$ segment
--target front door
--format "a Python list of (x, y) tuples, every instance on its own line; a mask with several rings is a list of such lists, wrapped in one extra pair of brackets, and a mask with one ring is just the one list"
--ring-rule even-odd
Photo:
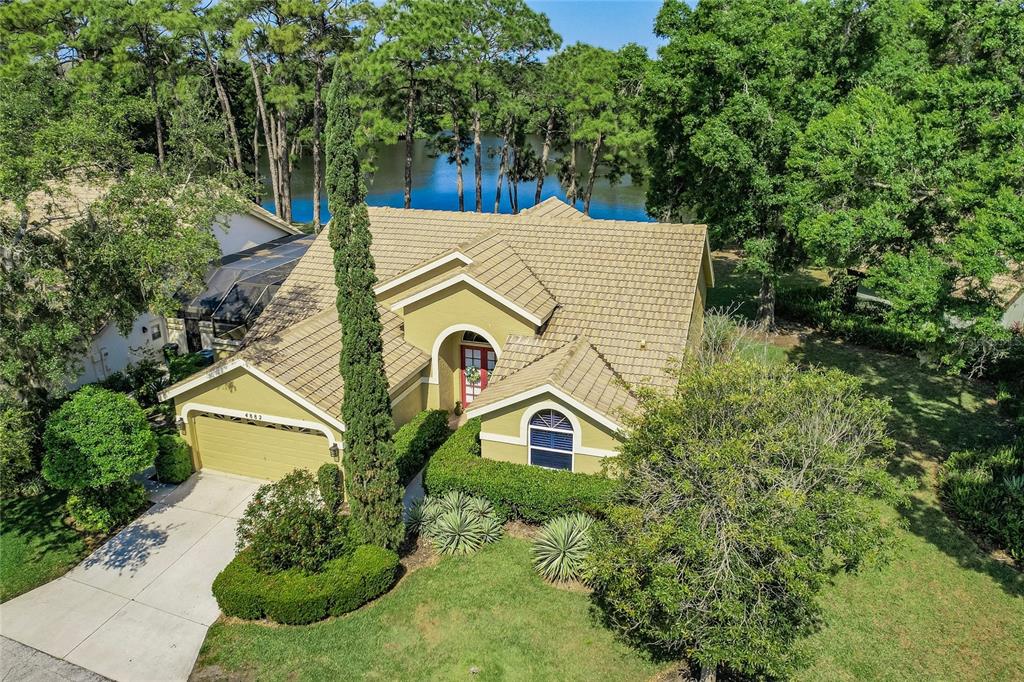
[(488, 347), (471, 345), (461, 345), (461, 366), (462, 402), (464, 407), (469, 405), (478, 394), (487, 386), (488, 378), (496, 363), (496, 356), (493, 350)]

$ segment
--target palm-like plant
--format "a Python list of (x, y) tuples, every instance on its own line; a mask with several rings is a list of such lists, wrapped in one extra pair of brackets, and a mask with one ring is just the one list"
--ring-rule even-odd
[(500, 539), (503, 529), (502, 520), (495, 515), (492, 504), (486, 499), (472, 497), (460, 491), (453, 490), (440, 497), (425, 496), (406, 512), (406, 524), (410, 533), (417, 533), (430, 540), (436, 549), (443, 554), (465, 554), (474, 551), (484, 544)]
[(483, 521), (463, 508), (442, 513), (437, 519), (430, 530), (430, 537), (436, 549), (443, 554), (467, 554), (475, 551), (483, 545)]
[(533, 544), (534, 566), (548, 581), (564, 581), (581, 579), (590, 544), (590, 531), (594, 520), (580, 512), (554, 518), (544, 525)]

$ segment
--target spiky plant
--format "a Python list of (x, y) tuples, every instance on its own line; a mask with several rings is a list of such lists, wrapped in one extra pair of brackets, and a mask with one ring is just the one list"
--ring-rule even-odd
[(476, 517), (480, 520), (481, 527), (482, 541), (484, 544), (494, 542), (501, 538), (504, 529), (502, 521), (494, 515), (484, 515)]
[(590, 544), (590, 530), (594, 520), (581, 512), (553, 518), (543, 526), (533, 544), (534, 566), (545, 579), (554, 582), (581, 579)]
[(450, 490), (438, 499), (445, 511), (467, 510), (474, 498), (459, 490)]
[(438, 517), (430, 529), (430, 538), (436, 550), (443, 554), (467, 554), (477, 550), (483, 545), (483, 521), (463, 508), (444, 512)]
[(471, 497), (469, 500), (467, 507), (470, 512), (479, 517), (490, 517), (495, 516), (493, 506), (491, 502), (485, 498)]

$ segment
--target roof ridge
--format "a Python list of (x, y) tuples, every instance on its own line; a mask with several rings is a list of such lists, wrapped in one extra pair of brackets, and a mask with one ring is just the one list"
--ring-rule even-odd
[[(537, 282), (554, 303), (556, 309), (561, 305), (542, 278), (540, 277), (508, 239), (506, 235), (501, 234), (496, 228), (490, 232), (493, 232), (495, 237), (503, 246), (514, 254), (522, 266)], [(476, 244), (484, 240), (484, 236), (482, 235), (472, 243)], [(463, 266), (468, 269), (472, 266)], [(475, 261), (473, 265), (477, 265)]]

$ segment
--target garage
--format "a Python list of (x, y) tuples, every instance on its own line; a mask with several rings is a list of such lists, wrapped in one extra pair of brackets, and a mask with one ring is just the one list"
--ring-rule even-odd
[(193, 445), (196, 449), (197, 468), (205, 468), (253, 478), (276, 480), (298, 468), (304, 468), (314, 472), (324, 463), (335, 462), (331, 454), (331, 444), (324, 433), (310, 429), (289, 425), (247, 420), (239, 417), (206, 413), (193, 413), (190, 426), (193, 436)]

